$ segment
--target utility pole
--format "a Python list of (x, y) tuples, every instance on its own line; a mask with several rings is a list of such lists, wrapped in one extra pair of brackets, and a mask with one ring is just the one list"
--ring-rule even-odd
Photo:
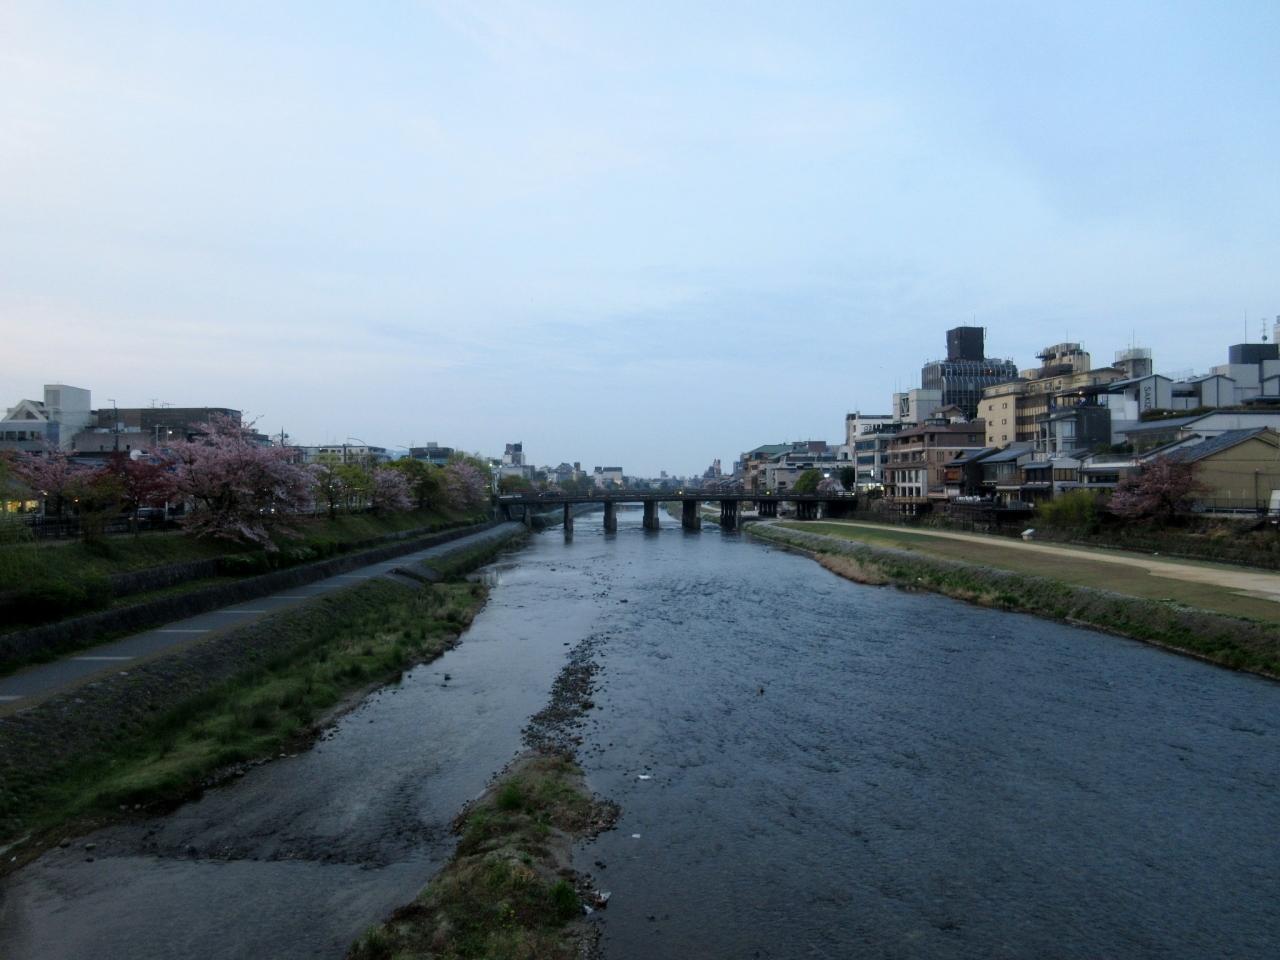
[(108, 398), (113, 406), (113, 420), (112, 427), (114, 438), (114, 452), (118, 454), (119, 450), (119, 432), (118, 409), (116, 400)]

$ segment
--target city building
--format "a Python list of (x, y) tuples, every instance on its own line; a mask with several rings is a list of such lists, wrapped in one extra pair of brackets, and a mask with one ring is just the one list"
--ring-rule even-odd
[(302, 445), (290, 448), (296, 452), (302, 463), (307, 464), (326, 462), (344, 464), (357, 464), (369, 467), (388, 462), (393, 458), (385, 447), (359, 443), (340, 443), (342, 444)]
[(497, 466), (496, 473), (498, 478), (515, 477), (530, 481), (534, 479), (535, 467), (526, 460), (522, 442), (513, 443), (507, 443), (501, 461)]
[(0, 426), (0, 449), (17, 451), (40, 452), (50, 446), (68, 452), (72, 450), (74, 437), (93, 422), (90, 390), (63, 384), (45, 384), (42, 400), (23, 399), (8, 409)]
[(766, 481), (765, 473), (770, 464), (776, 464), (779, 458), (792, 454), (798, 454), (811, 458), (820, 457), (836, 459), (835, 453), (826, 441), (816, 440), (807, 440), (774, 444), (766, 444), (743, 453), (738, 462), (735, 474), (740, 476), (743, 491), (751, 493), (762, 493), (771, 488)]
[(623, 468), (615, 466), (595, 466), (592, 475), (593, 482), (596, 487), (623, 487), (625, 483)]
[(1280, 431), (1280, 411), (1274, 410), (1245, 408), (1239, 409), (1207, 411), (1183, 417), (1173, 417), (1140, 421), (1126, 428), (1119, 439), (1140, 454), (1195, 436), (1210, 438), (1230, 431), (1266, 428)]
[(1154, 453), (1180, 463), (1195, 464), (1195, 480), (1203, 487), (1192, 509), (1208, 512), (1264, 511), (1280, 499), (1280, 436), (1273, 428), (1258, 428), (1229, 430), (1210, 437), (1197, 434)]
[(762, 473), (763, 493), (781, 493), (794, 488), (796, 482), (806, 471), (816, 469), (822, 471), (825, 480), (835, 478), (842, 464), (832, 449), (828, 448), (820, 451), (808, 450), (789, 450), (774, 457), (765, 464)]
[[(1010, 443), (1031, 444), (1041, 453), (1068, 452), (1081, 448), (1109, 444), (1111, 440), (1111, 414), (1098, 388), (1126, 379), (1128, 369), (1138, 369), (1133, 363), (1124, 368), (1115, 366), (1093, 369), (1090, 355), (1078, 342), (1065, 342), (1046, 347), (1037, 355), (1041, 362), (1040, 367), (1022, 371), (1017, 379), (985, 388), (977, 408), (986, 425), (985, 442), (987, 446), (1002, 446)], [(1094, 412), (1071, 412), (1084, 407), (1094, 407)]]
[[(163, 404), (158, 406), (133, 408), (105, 407), (94, 412), (94, 422), (73, 437), (73, 450), (78, 455), (88, 457), (105, 457), (115, 452), (150, 451), (163, 448), (167, 442), (192, 439), (203, 434), (208, 423), (217, 418), (225, 418), (237, 426), (243, 425), (241, 411), (230, 408), (206, 407), (179, 407)], [(267, 445), (272, 439), (255, 431), (252, 436), (256, 442)]]
[(909, 428), (911, 424), (892, 421), (871, 426), (853, 441), (852, 462), (857, 474), (856, 486), (859, 491), (874, 491), (882, 488), (884, 478), (883, 469), (888, 460), (889, 451), (892, 438), (903, 430)]
[[(978, 407), (984, 388), (1008, 382), (1018, 377), (1018, 371), (1011, 360), (985, 357), (985, 328), (963, 326), (950, 329), (946, 332), (947, 355), (945, 360), (930, 361), (923, 366), (921, 372), (921, 390), (939, 392), (939, 406), (957, 405), (967, 418), (972, 419), (978, 416)], [(922, 422), (923, 417), (914, 422)]]
[(929, 505), (946, 499), (946, 465), (961, 455), (984, 448), (984, 424), (980, 419), (968, 422), (954, 423), (931, 421), (901, 431), (890, 438), (888, 462), (883, 466), (885, 492), (904, 513), (918, 513)]
[(440, 445), (435, 442), (429, 442), (423, 447), (410, 447), (409, 452), (410, 458), (428, 463), (435, 466), (445, 467), (455, 452), (455, 448)]
[(1161, 457), (1195, 465), (1195, 478), (1202, 488), (1192, 505), (1192, 511), (1207, 513), (1265, 512), (1280, 496), (1280, 435), (1273, 427), (1253, 426), (1204, 434), (1193, 432), (1144, 452), (1133, 454), (1106, 453), (1087, 456), (1078, 460), (1074, 480), (1066, 479), (1073, 462), (1065, 460), (1054, 461), (1054, 493), (1069, 489), (1084, 489), (1104, 493), (1111, 491), (1125, 478), (1139, 473), (1144, 466)]
[(943, 405), (943, 390), (937, 389), (914, 388), (907, 391), (894, 393), (892, 399), (894, 421), (900, 424), (913, 425), (921, 423), (931, 418)]

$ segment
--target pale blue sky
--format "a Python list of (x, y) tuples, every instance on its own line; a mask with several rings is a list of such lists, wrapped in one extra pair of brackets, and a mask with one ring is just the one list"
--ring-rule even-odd
[(1206, 369), (1280, 306), (1280, 3), (575, 3), (5, 3), (0, 5), (0, 405), (56, 380), (91, 387), (97, 400), (239, 406), (305, 443), (355, 436), (390, 446), (432, 440), (494, 452), (519, 439), (536, 462), (618, 463), (634, 473), (691, 472), (762, 442), (840, 434), (846, 410), (887, 411), (891, 390), (917, 384), (921, 362), (942, 353), (945, 328), (972, 321), (989, 328), (989, 351), (1028, 366), (1039, 346), (1077, 338), (1103, 363), (1133, 338), (1154, 350), (1158, 370)]

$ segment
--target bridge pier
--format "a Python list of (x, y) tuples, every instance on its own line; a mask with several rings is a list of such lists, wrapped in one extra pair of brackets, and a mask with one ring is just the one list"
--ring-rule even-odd
[(645, 501), (643, 504), (643, 518), (642, 525), (645, 530), (655, 531), (659, 529), (658, 503), (654, 501)]
[(681, 521), (683, 529), (688, 530), (700, 530), (702, 521), (698, 501), (694, 500), (684, 500), (682, 503), (682, 510)]
[(818, 516), (818, 503), (815, 501), (795, 501), (796, 517), (799, 520), (815, 520)]
[(736, 528), (738, 517), (738, 501), (722, 500), (720, 503), (721, 512), (720, 519), (720, 525), (723, 530), (732, 530)]
[(604, 502), (604, 529), (606, 533), (616, 533), (617, 529), (617, 522), (616, 505), (610, 501)]
[(566, 502), (563, 506), (563, 527), (566, 538), (572, 538), (574, 525), (574, 519), (572, 511), (572, 505)]
[(768, 501), (757, 501), (757, 510), (759, 518), (776, 518), (778, 514), (778, 505), (776, 500)]

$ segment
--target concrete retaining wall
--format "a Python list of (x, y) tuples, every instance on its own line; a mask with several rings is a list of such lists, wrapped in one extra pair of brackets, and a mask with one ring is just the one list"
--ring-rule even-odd
[(212, 577), (218, 574), (218, 557), (179, 563), (113, 575), (109, 578), (113, 596), (120, 597), (157, 590), (188, 581)]

